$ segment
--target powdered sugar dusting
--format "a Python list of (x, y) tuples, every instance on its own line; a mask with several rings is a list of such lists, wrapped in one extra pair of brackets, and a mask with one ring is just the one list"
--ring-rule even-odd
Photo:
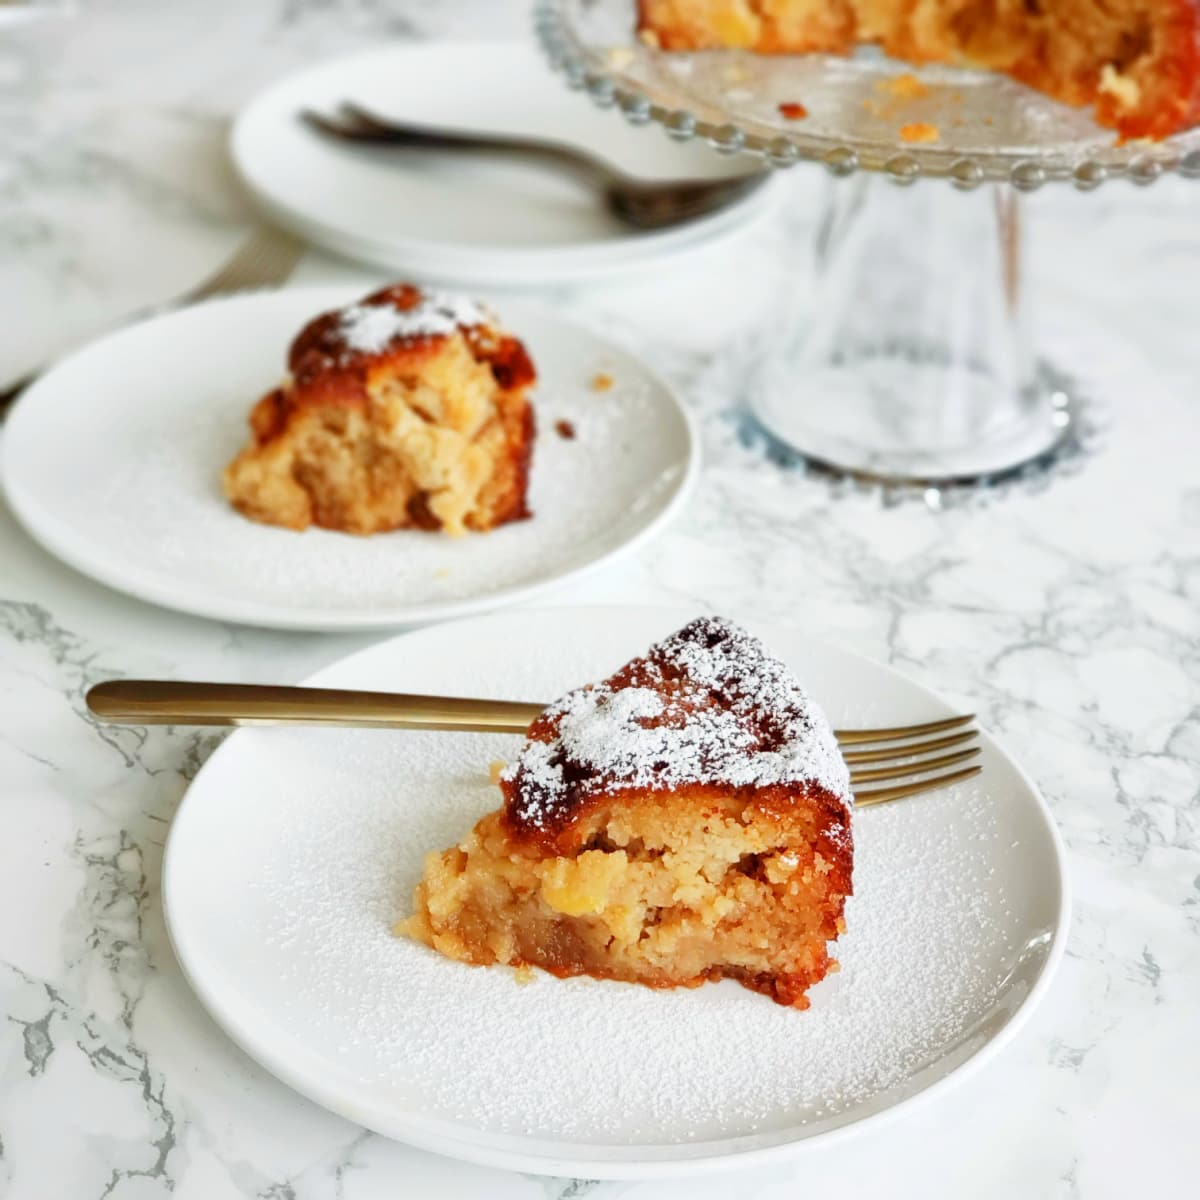
[(542, 719), (554, 732), (547, 740), (531, 740), (502, 778), (516, 782), (515, 815), (528, 825), (545, 829), (589, 796), (631, 789), (668, 789), (687, 783), (726, 785), (734, 789), (815, 784), (850, 806), (850, 777), (828, 720), (785, 665), (743, 629), (720, 616), (696, 619), (603, 683), (574, 690), (549, 708)]
[[(1054, 872), (1028, 792), (990, 748), (980, 784), (860, 813), (856, 823), (855, 889), (837, 951), (843, 970), (812, 989), (810, 1011), (787, 1010), (731, 982), (666, 992), (592, 979), (557, 980), (539, 972), (523, 987), (506, 968), (471, 968), (390, 933), (391, 924), (408, 913), (425, 852), (451, 845), (500, 799), (486, 772), (491, 759), (510, 759), (520, 744), (514, 737), (335, 730), (250, 730), (235, 736), (184, 803), (171, 870), (172, 923), (182, 945), (221, 965), (220, 992), (248, 1029), (268, 1026), (278, 1056), (329, 1065), (328, 1078), (357, 1081), (356, 1112), (383, 1102), (392, 1113), (462, 1123), (464, 1137), (474, 1130), (634, 1147), (761, 1135), (769, 1139), (819, 1132), (873, 1111), (943, 1075), (989, 1040), (1021, 1004), (1044, 962), (1047, 914), (1030, 882)], [(574, 681), (598, 677), (664, 632), (664, 618), (633, 610), (608, 620), (564, 610), (438, 628), (382, 646), (319, 682), (327, 686), (524, 697), (555, 694)], [(848, 671), (845, 656), (802, 650), (805, 679), (840, 724), (918, 720), (934, 715), (914, 687), (906, 704), (884, 672), (865, 664)], [(794, 661), (800, 638), (769, 638)], [(222, 888), (212, 888), (213, 861), (221, 862)]]
[(375, 303), (356, 303), (340, 310), (338, 331), (348, 350), (365, 353), (379, 353), (398, 341), (420, 337), (448, 335), (460, 327), (470, 327), (487, 323), (488, 317), (481, 307), (468, 298), (446, 293), (425, 291), (411, 308), (400, 308), (388, 300)]

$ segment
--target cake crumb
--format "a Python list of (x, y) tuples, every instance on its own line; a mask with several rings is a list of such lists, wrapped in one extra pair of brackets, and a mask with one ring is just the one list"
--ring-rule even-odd
[(652, 29), (643, 29), (638, 32), (638, 38), (643, 44), (652, 49), (661, 49), (661, 41), (656, 31)]
[(798, 120), (807, 117), (809, 111), (802, 103), (794, 102), (781, 102), (778, 106), (778, 110), (783, 117), (789, 120)]
[(564, 419), (556, 421), (554, 427), (559, 436), (565, 440), (574, 440), (576, 437), (576, 428), (572, 422)]
[(915, 74), (908, 72), (879, 82), (875, 87), (901, 99), (918, 99), (926, 97), (930, 94), (930, 89)]
[(611, 390), (615, 382), (614, 378), (609, 374), (605, 372), (599, 372), (592, 378), (590, 387), (594, 390), (601, 392)]
[(489, 763), (488, 772), (491, 783), (498, 786), (501, 775), (507, 764), (502, 760), (493, 760)]
[(526, 986), (532, 983), (535, 977), (533, 968), (528, 965), (522, 965), (515, 968), (513, 972), (513, 977), (516, 983), (520, 986)]
[(899, 131), (901, 140), (910, 143), (926, 143), (938, 141), (940, 137), (940, 131), (937, 125), (924, 122), (916, 122), (903, 125)]

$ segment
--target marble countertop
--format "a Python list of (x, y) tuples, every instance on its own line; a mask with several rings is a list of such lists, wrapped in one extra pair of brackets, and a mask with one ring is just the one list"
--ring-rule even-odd
[[(1200, 511), (1200, 343), (1194, 329), (1200, 238), (1195, 185), (1109, 186), (1089, 196), (1051, 189), (1028, 205), (1039, 340), (1059, 363), (1086, 376), (1104, 417), (1099, 443), (1075, 472), (973, 509), (894, 506), (779, 468), (729, 433), (749, 365), (770, 351), (761, 318), (804, 281), (804, 251), (820, 172), (797, 170), (788, 210), (739, 239), (632, 281), (553, 291), (555, 304), (639, 347), (689, 398), (705, 428), (707, 472), (688, 512), (654, 547), (547, 602), (678, 603), (800, 625), (897, 667), (979, 713), (1043, 787), (1068, 844), (1076, 910), (1066, 961), (1047, 1001), (1001, 1059), (946, 1099), (849, 1143), (772, 1169), (668, 1185), (539, 1179), (456, 1164), (373, 1136), (292, 1094), (228, 1043), (186, 988), (166, 942), (157, 895), (164, 830), (188, 782), (218, 739), (193, 730), (100, 729), (86, 718), (81, 693), (111, 674), (292, 681), (366, 643), (366, 638), (273, 633), (230, 627), (155, 610), (79, 577), (34, 546), (0, 503), (0, 1031), (0, 1195), (27, 1198), (366, 1200), (387, 1197), (679, 1197), (833, 1195), (905, 1198), (1184, 1196), (1200, 1177)], [(223, 152), (229, 114), (261, 84), (305, 62), (391, 37), (511, 37), (524, 33), (526, 5), (495, 0), (279, 0), (258, 4), (102, 0), (0, 34), (0, 275), (4, 300), (2, 378), (195, 281), (227, 254), (252, 221)], [(376, 278), (312, 252), (296, 279)]]

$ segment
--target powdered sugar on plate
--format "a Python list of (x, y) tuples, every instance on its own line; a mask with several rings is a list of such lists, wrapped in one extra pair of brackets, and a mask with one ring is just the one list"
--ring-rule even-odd
[[(1057, 917), (1057, 853), (1039, 802), (1007, 759), (987, 743), (980, 780), (917, 800), (863, 811), (855, 817), (855, 890), (836, 952), (843, 969), (813, 989), (807, 1013), (784, 1008), (731, 982), (666, 992), (584, 978), (561, 981), (537, 972), (525, 986), (506, 968), (472, 968), (390, 933), (393, 922), (407, 914), (424, 853), (454, 844), (499, 798), (487, 765), (518, 753), (519, 740), (497, 736), (330, 731), (238, 733), (197, 780), (171, 835), (164, 890), (176, 948), (218, 1017), (251, 1052), (283, 1063), (312, 1062), (305, 1091), (396, 1137), (444, 1124), (459, 1139), (527, 1148), (530, 1138), (548, 1139), (581, 1162), (596, 1147), (625, 1147), (632, 1160), (651, 1146), (714, 1153), (811, 1137), (888, 1107), (943, 1077), (1005, 1031), (1046, 968)], [(602, 678), (692, 614), (600, 609), (503, 614), (386, 643), (319, 677), (323, 685), (546, 698), (584, 680)], [(754, 631), (785, 659), (838, 724), (861, 725), (867, 707), (875, 720), (914, 721), (944, 714), (918, 688), (867, 662), (782, 631)], [(220, 857), (222, 889), (211, 888), (213, 862)]]

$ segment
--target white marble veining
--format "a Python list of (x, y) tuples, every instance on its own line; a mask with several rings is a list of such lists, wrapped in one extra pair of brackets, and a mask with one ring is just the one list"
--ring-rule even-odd
[[(1100, 448), (1073, 474), (968, 511), (886, 506), (778, 467), (738, 440), (736, 415), (750, 365), (769, 349), (763, 323), (804, 280), (817, 171), (797, 170), (792, 211), (741, 239), (633, 281), (554, 292), (556, 305), (613, 330), (679, 385), (702, 418), (709, 459), (691, 510), (655, 547), (553, 601), (671, 602), (798, 624), (898, 667), (980, 713), (1044, 788), (1068, 843), (1077, 906), (1067, 960), (1047, 1002), (1007, 1054), (954, 1095), (845, 1145), (770, 1170), (669, 1185), (533, 1179), (456, 1164), (371, 1136), (288, 1092), (222, 1037), (183, 983), (165, 938), (157, 896), (162, 837), (179, 796), (216, 739), (205, 732), (97, 728), (80, 699), (89, 682), (114, 674), (290, 681), (365, 643), (365, 638), (289, 635), (226, 627), (154, 610), (83, 579), (38, 550), (0, 509), (0, 1012), (0, 1195), (29, 1198), (360, 1200), (388, 1197), (720, 1197), (730, 1191), (770, 1200), (806, 1193), (914, 1198), (1192, 1196), (1200, 1166), (1200, 522), (1200, 344), (1195, 337), (1198, 185), (1110, 186), (1091, 196), (1048, 190), (1029, 205), (1040, 340), (1059, 363), (1089, 378), (1108, 409)], [(227, 117), (258, 85), (304, 62), (390, 37), (520, 36), (528, 19), (524, 3), (495, 0), (274, 0), (266, 4), (94, 0), (70, 14), (0, 31), (0, 377), (13, 373), (137, 308), (194, 282), (232, 247), (251, 219), (223, 155)], [(298, 278), (373, 277), (313, 253)]]

